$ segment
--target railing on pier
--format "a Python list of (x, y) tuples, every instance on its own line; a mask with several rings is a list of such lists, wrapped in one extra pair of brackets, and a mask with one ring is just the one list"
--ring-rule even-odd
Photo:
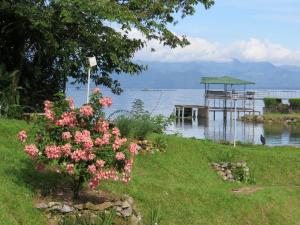
[(278, 98), (286, 100), (293, 98), (300, 98), (300, 90), (257, 90), (255, 94), (255, 99), (260, 100), (264, 99), (265, 98)]
[(220, 99), (232, 99), (234, 95), (236, 95), (238, 99), (246, 99), (248, 100), (253, 99), (258, 100), (262, 100), (265, 98), (279, 98), (285, 100), (287, 100), (293, 98), (300, 98), (300, 90), (267, 90), (261, 89), (263, 90), (249, 91), (231, 91), (211, 90), (207, 90), (205, 94), (205, 97), (209, 99), (215, 99), (213, 98)]
[(247, 100), (253, 100), (255, 97), (255, 92), (253, 91), (229, 91), (211, 90), (207, 90), (205, 94), (205, 98), (210, 99), (224, 99), (228, 100), (236, 98), (242, 100), (246, 99)]

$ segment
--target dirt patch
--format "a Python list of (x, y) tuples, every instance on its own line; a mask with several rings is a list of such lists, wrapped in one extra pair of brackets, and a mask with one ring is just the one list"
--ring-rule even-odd
[(243, 194), (249, 194), (254, 193), (262, 189), (261, 187), (241, 187), (243, 188), (238, 188), (230, 190), (234, 193)]

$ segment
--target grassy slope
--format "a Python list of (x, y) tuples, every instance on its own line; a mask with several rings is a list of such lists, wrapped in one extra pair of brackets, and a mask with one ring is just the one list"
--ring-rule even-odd
[[(296, 224), (300, 223), (300, 172), (300, 150), (289, 148), (241, 147), (236, 149), (206, 141), (200, 141), (175, 137), (168, 137), (169, 146), (167, 154), (150, 155), (145, 157), (139, 157), (135, 166), (133, 181), (126, 187), (118, 187), (114, 185), (113, 188), (121, 192), (127, 192), (138, 200), (138, 205), (145, 215), (149, 210), (149, 206), (159, 205), (163, 214), (163, 224), (279, 224)], [(234, 152), (232, 160), (246, 160), (253, 171), (258, 186), (263, 187), (263, 189), (255, 193), (247, 195), (239, 195), (229, 192), (240, 185), (232, 184), (224, 183), (208, 166), (209, 160), (218, 161), (228, 158), (224, 152)]]
[(17, 142), (16, 135), (20, 129), (27, 127), (26, 123), (18, 121), (8, 120), (0, 120), (0, 185), (0, 224), (6, 225), (21, 224), (43, 224), (43, 218), (40, 212), (33, 207), (33, 192), (24, 178), (20, 175), (22, 171), (26, 169), (29, 161), (21, 150), (21, 145)]
[[(234, 149), (229, 146), (177, 137), (168, 137), (169, 146), (166, 153), (142, 156), (138, 156), (134, 169), (133, 181), (128, 185), (105, 184), (104, 188), (108, 188), (121, 193), (128, 193), (135, 198), (138, 207), (146, 218), (152, 207), (160, 206), (163, 217), (162, 224), (170, 225), (207, 224), (296, 224), (300, 223), (300, 150), (292, 148), (274, 148), (245, 146)], [(43, 176), (35, 175), (34, 170), (21, 150), (21, 146), (15, 139), (18, 130), (27, 125), (23, 122), (8, 120), (0, 120), (0, 156), (1, 160), (0, 169), (0, 224), (44, 224), (42, 215), (38, 210), (34, 209), (32, 203), (34, 188), (39, 183), (50, 186), (50, 179), (45, 180)], [(248, 195), (234, 194), (229, 190), (243, 185), (224, 183), (209, 167), (209, 161), (220, 161), (229, 159), (234, 160), (246, 160), (253, 171), (258, 186), (264, 189)]]

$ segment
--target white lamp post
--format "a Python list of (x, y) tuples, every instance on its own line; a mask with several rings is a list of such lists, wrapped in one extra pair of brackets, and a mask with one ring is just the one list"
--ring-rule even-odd
[(234, 100), (234, 141), (233, 139), (234, 149), (236, 146), (236, 135), (237, 119), (237, 98), (238, 98), (237, 94), (235, 94), (232, 96)]
[(86, 103), (89, 103), (89, 99), (90, 87), (90, 78), (91, 68), (97, 65), (96, 57), (94, 56), (92, 57), (87, 57), (88, 69), (88, 77), (87, 92), (87, 96)]

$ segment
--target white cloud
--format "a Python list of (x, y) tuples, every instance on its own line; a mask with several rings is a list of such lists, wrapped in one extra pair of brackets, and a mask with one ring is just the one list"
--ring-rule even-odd
[[(274, 43), (268, 40), (262, 40), (254, 38), (251, 38), (247, 40), (238, 41), (228, 44), (223, 44), (216, 42), (212, 42), (203, 38), (197, 37), (187, 37), (191, 44), (183, 48), (180, 47), (173, 49), (163, 45), (156, 41), (152, 41), (148, 42), (147, 47), (136, 53), (135, 57), (137, 60), (150, 61), (173, 62), (209, 61), (214, 61), (221, 62), (232, 61), (234, 58), (242, 61), (267, 61), (272, 63), (282, 65), (280, 64), (300, 65), (300, 50), (289, 49), (282, 46), (280, 44)], [(134, 37), (142, 37), (136, 31), (131, 35)], [(155, 52), (151, 52), (151, 48), (155, 48)]]

